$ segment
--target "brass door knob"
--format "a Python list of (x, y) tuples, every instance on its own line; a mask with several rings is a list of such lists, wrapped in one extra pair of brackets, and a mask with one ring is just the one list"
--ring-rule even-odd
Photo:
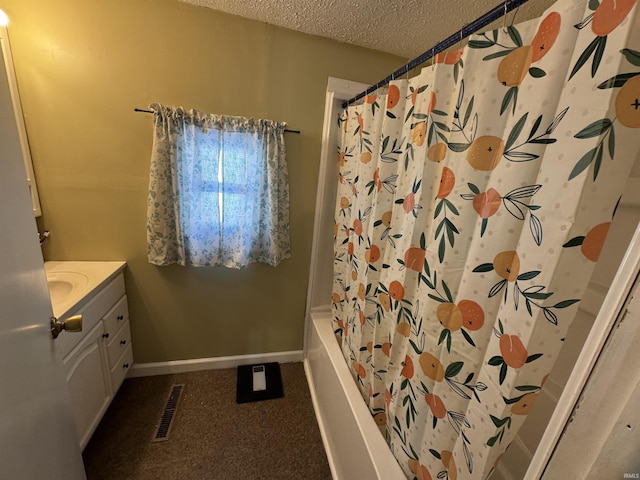
[(63, 321), (59, 321), (56, 317), (51, 317), (50, 322), (52, 336), (55, 340), (63, 329), (69, 332), (82, 332), (82, 315), (78, 314), (70, 317)]

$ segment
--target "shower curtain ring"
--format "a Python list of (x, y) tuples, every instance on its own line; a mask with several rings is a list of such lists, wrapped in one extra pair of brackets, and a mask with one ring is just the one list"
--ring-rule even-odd
[(507, 17), (507, 1), (505, 0), (504, 6), (503, 23), (503, 32), (507, 32), (506, 19), (507, 21), (506, 15)]

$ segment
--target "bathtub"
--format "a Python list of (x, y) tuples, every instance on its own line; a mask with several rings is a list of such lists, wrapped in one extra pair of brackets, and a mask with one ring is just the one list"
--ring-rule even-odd
[(334, 480), (350, 480), (359, 478), (389, 480), (407, 480), (405, 476), (371, 416), (350, 373), (333, 333), (330, 307), (319, 307), (311, 309), (307, 322), (307, 340), (304, 365), (314, 407), (332, 474)]

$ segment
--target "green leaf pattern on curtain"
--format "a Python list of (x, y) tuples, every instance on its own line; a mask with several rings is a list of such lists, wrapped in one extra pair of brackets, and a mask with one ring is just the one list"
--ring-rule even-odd
[(195, 110), (186, 111), (181, 108), (153, 104), (154, 116), (154, 138), (150, 172), (147, 224), (148, 262), (158, 265), (172, 264), (240, 268), (254, 262), (261, 262), (274, 266), (290, 256), (288, 178), (284, 138), (285, 123), (201, 113)]
[(334, 229), (335, 243), (333, 305), (334, 328), (344, 354), (366, 403), (408, 478), (484, 479), (490, 474), (535, 403), (560, 350), (604, 243), (615, 208), (640, 147), (640, 17), (634, 1), (562, 0), (538, 19), (473, 36), (465, 49), (441, 55), (413, 79), (392, 81), (386, 92), (367, 96), (361, 104), (349, 107), (338, 120), (343, 134), (338, 150), (339, 180)]

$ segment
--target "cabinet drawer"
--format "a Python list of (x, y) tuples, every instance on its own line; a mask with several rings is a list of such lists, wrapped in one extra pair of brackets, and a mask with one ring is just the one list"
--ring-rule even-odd
[(110, 336), (107, 346), (107, 351), (109, 363), (109, 370), (113, 367), (116, 361), (131, 344), (131, 337), (129, 325), (127, 321), (122, 327), (118, 333), (114, 336)]
[(103, 320), (105, 328), (105, 332), (109, 334), (110, 337), (116, 335), (120, 329), (128, 320), (128, 308), (126, 295), (123, 295), (121, 299), (104, 315)]
[(115, 393), (119, 388), (129, 370), (133, 364), (133, 357), (132, 348), (130, 343), (121, 357), (117, 360), (115, 364), (111, 370), (111, 375), (112, 389)]

